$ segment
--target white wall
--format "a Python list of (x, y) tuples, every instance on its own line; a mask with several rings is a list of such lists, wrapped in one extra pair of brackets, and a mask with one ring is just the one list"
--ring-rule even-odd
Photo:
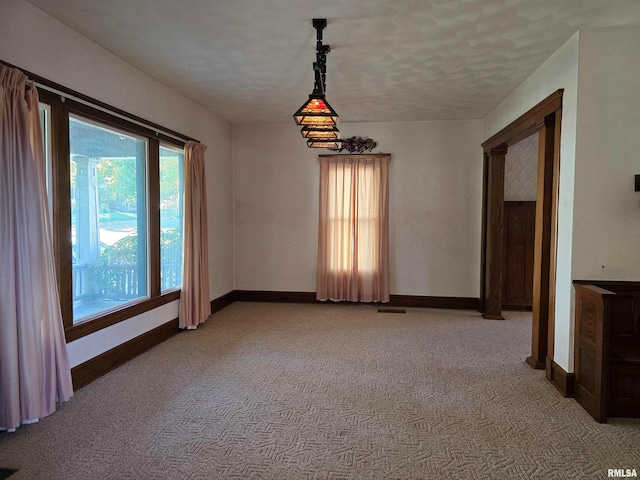
[[(233, 249), (233, 206), (231, 148), (231, 127), (229, 123), (166, 87), (31, 5), (21, 0), (2, 0), (0, 15), (0, 59), (143, 118), (197, 139), (209, 147), (206, 154), (207, 167), (209, 232), (210, 298), (215, 298), (233, 289), (233, 265), (231, 253)], [(177, 309), (175, 301), (173, 306), (166, 306), (145, 314), (143, 319), (137, 317), (70, 343), (69, 348), (73, 366), (170, 320), (176, 317)]]
[(576, 157), (576, 125), (577, 113), (579, 33), (576, 33), (484, 119), (484, 140), (496, 133), (557, 90), (564, 89), (561, 134), (561, 146), (560, 187), (558, 207), (558, 236), (557, 255), (558, 261), (556, 277), (555, 343), (554, 358), (557, 364), (568, 372), (573, 372), (572, 349), (572, 278), (571, 273), (574, 177)]
[(573, 242), (573, 279), (640, 281), (640, 193), (634, 193), (634, 175), (640, 173), (640, 29), (636, 28), (613, 28), (581, 31), (580, 38), (577, 149)]
[[(470, 297), (479, 296), (482, 169), (482, 121), (462, 121), (341, 124), (342, 137), (356, 135), (370, 137), (379, 142), (377, 150), (392, 154), (390, 166), (390, 288), (392, 294)], [(317, 156), (331, 151), (308, 149), (296, 125), (290, 125), (238, 125), (233, 127), (234, 182), (235, 198), (235, 289), (255, 290), (316, 291), (316, 276), (319, 166)]]

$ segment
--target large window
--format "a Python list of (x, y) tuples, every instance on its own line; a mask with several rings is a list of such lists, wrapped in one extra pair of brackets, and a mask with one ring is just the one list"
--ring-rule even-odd
[(40, 89), (40, 115), (47, 165), (47, 183), (50, 202), (61, 307), (68, 341), (134, 316), (179, 298), (182, 281), (182, 238), (184, 142), (157, 130), (126, 119), (120, 113), (110, 114), (103, 106), (95, 107)]
[(377, 232), (376, 227), (379, 221), (381, 213), (376, 202), (375, 196), (379, 187), (376, 183), (373, 168), (354, 167), (344, 168), (344, 166), (333, 164), (328, 180), (330, 194), (327, 199), (328, 203), (329, 222), (327, 224), (327, 247), (330, 270), (334, 272), (347, 272), (355, 268), (360, 272), (373, 272), (379, 269), (379, 257), (376, 253)]
[(147, 246), (147, 141), (72, 115), (69, 119), (71, 218), (73, 305), (74, 324), (86, 317), (148, 295)]
[(328, 259), (328, 267), (333, 273), (349, 272), (354, 269), (361, 273), (374, 272), (379, 269), (378, 240), (377, 230), (382, 213), (377, 198), (380, 188), (380, 177), (371, 165), (366, 163), (353, 164), (331, 163), (327, 177), (328, 187), (327, 205), (328, 219), (326, 232)]
[(355, 156), (329, 155), (320, 157), (320, 196), (318, 274), (317, 296), (318, 300), (378, 301), (389, 302), (388, 274), (388, 155), (365, 155)]

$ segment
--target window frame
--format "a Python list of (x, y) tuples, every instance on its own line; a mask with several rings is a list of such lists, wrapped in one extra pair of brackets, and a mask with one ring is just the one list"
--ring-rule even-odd
[[(138, 258), (136, 265), (144, 276), (145, 293), (136, 298), (124, 301), (114, 306), (103, 307), (96, 312), (78, 317), (75, 308), (73, 313), (74, 319), (74, 326), (89, 321), (95, 317), (105, 315), (111, 311), (142, 300), (150, 298), (149, 290), (150, 270), (148, 263), (149, 251), (148, 253), (149, 224), (147, 216), (150, 209), (148, 191), (149, 184), (148, 180), (149, 160), (148, 152), (149, 150), (149, 138), (138, 135), (120, 128), (116, 128), (94, 120), (69, 112), (68, 117), (70, 121), (74, 121), (92, 127), (104, 130), (112, 134), (126, 136), (136, 141), (144, 143), (144, 154), (141, 177), (144, 181), (144, 187), (142, 192), (136, 191), (136, 196), (142, 194), (144, 206), (143, 219), (144, 228), (140, 230), (136, 227), (137, 241), (144, 240), (145, 245), (144, 249), (145, 253), (144, 258)], [(76, 229), (76, 253), (79, 253), (80, 249), (78, 242), (78, 233)], [(139, 167), (136, 158), (136, 169)], [(77, 209), (76, 216), (80, 212)], [(73, 216), (73, 205), (71, 211)], [(75, 278), (72, 279), (75, 284)], [(73, 162), (72, 158), (69, 162)], [(136, 226), (139, 227), (140, 223)]]
[[(113, 108), (113, 114), (105, 111), (105, 105), (95, 101), (95, 108), (61, 94), (39, 89), (40, 102), (50, 107), (50, 129), (52, 176), (52, 190), (51, 195), (54, 254), (63, 322), (67, 343), (133, 317), (157, 308), (180, 298), (181, 288), (161, 292), (160, 270), (160, 189), (159, 160), (160, 142), (184, 150), (185, 142), (162, 133), (150, 126), (146, 127), (122, 118), (122, 112)], [(121, 306), (83, 318), (83, 323), (73, 324), (72, 248), (71, 241), (71, 217), (69, 119), (70, 114), (93, 122), (148, 139), (147, 199), (149, 296), (129, 302)], [(131, 117), (137, 122), (137, 117)]]

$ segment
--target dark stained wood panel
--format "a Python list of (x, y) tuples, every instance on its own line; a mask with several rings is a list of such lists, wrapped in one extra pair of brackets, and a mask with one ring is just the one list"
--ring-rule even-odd
[(573, 282), (576, 291), (575, 362), (575, 396), (579, 403), (600, 422), (606, 422), (607, 416), (640, 417), (640, 282), (594, 282), (590, 285), (583, 282)]
[(536, 202), (504, 202), (504, 233), (503, 280), (503, 308), (521, 309), (532, 307), (533, 295), (533, 278)]
[(486, 241), (487, 249), (485, 259), (485, 272), (484, 305), (483, 317), (489, 319), (504, 320), (502, 313), (502, 293), (503, 259), (504, 217), (504, 177), (506, 146), (502, 146), (491, 150), (490, 154), (486, 158), (487, 175), (486, 224)]
[(609, 392), (610, 403), (608, 412), (610, 416), (629, 417), (640, 417), (640, 360), (634, 363), (624, 362), (615, 362), (611, 365), (610, 394)]
[(575, 285), (576, 297), (575, 309), (576, 329), (574, 342), (575, 354), (575, 399), (599, 422), (606, 422), (607, 414), (607, 396), (602, 394), (602, 386), (606, 384), (604, 364), (605, 355), (604, 348), (604, 315), (605, 311), (604, 297), (614, 295), (613, 293), (590, 285)]

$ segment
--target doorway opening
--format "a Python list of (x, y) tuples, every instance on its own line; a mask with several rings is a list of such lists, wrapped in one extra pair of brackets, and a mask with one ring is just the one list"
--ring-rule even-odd
[(537, 132), (532, 135), (509, 147), (505, 159), (504, 224), (503, 251), (502, 304), (503, 310), (533, 310), (533, 278), (535, 239), (535, 225), (537, 186), (538, 146), (539, 138)]
[(484, 318), (502, 320), (503, 296), (505, 213), (504, 202), (505, 180), (505, 157), (509, 149), (525, 138), (538, 133), (538, 151), (533, 256), (532, 331), (532, 353), (525, 361), (534, 368), (546, 368), (549, 379), (551, 374), (551, 363), (553, 359), (555, 296), (557, 203), (560, 165), (560, 136), (563, 90), (558, 90), (496, 134), (483, 143), (483, 211), (482, 224), (480, 309)]

